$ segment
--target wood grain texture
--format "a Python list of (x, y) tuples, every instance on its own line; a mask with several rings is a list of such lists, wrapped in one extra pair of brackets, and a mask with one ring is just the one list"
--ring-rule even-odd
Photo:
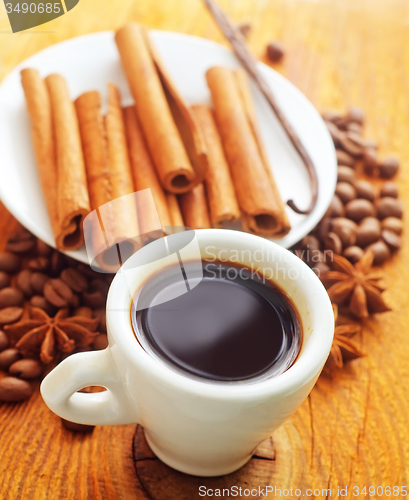
[[(352, 495), (351, 487), (407, 485), (409, 472), (409, 343), (408, 330), (409, 230), (404, 233), (404, 248), (385, 266), (386, 298), (394, 310), (366, 321), (359, 342), (367, 356), (349, 363), (343, 371), (334, 372), (331, 378), (321, 378), (308, 399), (294, 416), (273, 435), (275, 460), (272, 467), (260, 479), (281, 488), (321, 489), (332, 488), (332, 498), (336, 498), (337, 486), (349, 487), (348, 498), (365, 498)], [(409, 3), (405, 0), (220, 0), (221, 4), (235, 22), (251, 21), (253, 28), (248, 40), (251, 50), (263, 60), (266, 42), (279, 38), (286, 47), (286, 56), (282, 64), (274, 67), (305, 93), (319, 110), (358, 105), (367, 111), (366, 135), (380, 143), (380, 155), (395, 154), (401, 158), (403, 167), (398, 178), (401, 198), (409, 211), (409, 99), (408, 94), (409, 72)], [(61, 427), (59, 419), (49, 412), (38, 394), (22, 405), (4, 404), (0, 406), (0, 498), (25, 499), (95, 498), (100, 499), (167, 499), (168, 492), (159, 485), (170, 476), (153, 470), (147, 460), (137, 476), (134, 469), (132, 443), (135, 426), (96, 428), (91, 435), (75, 435)], [(117, 28), (130, 19), (154, 28), (189, 33), (225, 43), (222, 36), (199, 0), (82, 0), (72, 11), (50, 23), (15, 35), (11, 34), (3, 3), (0, 4), (0, 77), (4, 76), (17, 64), (32, 54), (56, 42), (85, 33)], [(5, 209), (0, 207), (0, 234), (3, 241), (16, 224)], [(258, 481), (252, 466), (248, 464), (243, 481), (253, 484)], [(242, 471), (237, 476), (224, 478), (224, 484), (231, 486)], [(143, 489), (141, 479), (145, 477), (151, 489)], [(200, 498), (191, 488), (191, 499)], [(314, 498), (326, 498), (315, 493)]]

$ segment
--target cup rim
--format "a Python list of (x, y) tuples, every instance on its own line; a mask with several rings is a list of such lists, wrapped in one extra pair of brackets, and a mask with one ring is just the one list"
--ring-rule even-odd
[[(306, 358), (306, 354), (301, 351), (295, 363), (283, 373), (254, 383), (213, 383), (208, 380), (190, 378), (172, 369), (161, 361), (150, 356), (136, 340), (130, 321), (130, 310), (132, 298), (127, 290), (121, 289), (120, 272), (114, 277), (109, 290), (107, 301), (107, 326), (110, 343), (108, 349), (116, 345), (130, 362), (137, 365), (151, 380), (175, 390), (187, 392), (197, 396), (218, 399), (255, 401), (264, 398), (291, 393), (315, 378), (322, 370), (331, 348), (334, 329), (334, 315), (329, 297), (322, 283), (312, 270), (294, 254), (274, 242), (258, 236), (234, 230), (222, 229), (202, 229), (194, 231), (200, 239), (212, 242), (225, 238), (232, 242), (240, 240), (241, 244), (257, 242), (273, 249), (275, 254), (288, 260), (294, 268), (301, 270), (310, 281), (308, 286), (314, 303), (313, 307), (317, 309), (316, 322), (319, 316), (319, 323), (313, 325), (308, 339), (309, 351), (313, 351), (314, 355), (312, 359)], [(129, 301), (129, 305), (125, 310), (122, 303), (125, 299)], [(136, 252), (127, 262), (135, 258)], [(126, 334), (121, 333), (123, 329), (127, 330)], [(131, 337), (134, 341), (130, 342)]]

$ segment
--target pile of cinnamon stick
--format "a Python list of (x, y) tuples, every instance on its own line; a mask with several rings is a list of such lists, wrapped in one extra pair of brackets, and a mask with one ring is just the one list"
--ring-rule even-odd
[[(135, 102), (134, 106), (122, 108), (119, 90), (112, 84), (108, 85), (107, 115), (102, 115), (102, 99), (98, 91), (85, 92), (72, 102), (65, 79), (60, 75), (52, 74), (43, 79), (35, 69), (23, 69), (21, 76), (32, 127), (32, 135), (38, 168), (57, 248), (65, 250), (78, 248), (83, 242), (82, 223), (87, 214), (115, 200), (122, 200), (104, 215), (103, 223), (111, 226), (115, 234), (109, 245), (130, 240), (133, 251), (138, 245), (136, 237), (147, 233), (152, 225), (153, 214), (133, 201), (131, 194), (150, 188), (161, 227), (185, 226), (195, 229), (222, 226), (240, 219), (244, 230), (265, 236), (279, 237), (289, 232), (290, 226), (259, 135), (249, 85), (244, 71), (215, 67), (208, 70), (206, 77), (212, 96), (214, 111), (204, 105), (189, 106), (181, 96), (161, 60), (146, 30), (135, 24), (129, 24), (117, 31), (115, 39), (126, 76)], [(106, 249), (108, 243), (99, 236), (101, 249)]]

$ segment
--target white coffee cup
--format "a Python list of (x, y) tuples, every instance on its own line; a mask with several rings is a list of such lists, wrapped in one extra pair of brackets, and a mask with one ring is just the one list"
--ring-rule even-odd
[[(147, 441), (154, 452), (163, 462), (182, 472), (202, 476), (214, 476), (230, 473), (241, 467), (250, 459), (255, 448), (291, 415), (303, 402), (313, 387), (327, 359), (333, 339), (334, 319), (330, 300), (320, 280), (299, 258), (283, 248), (265, 239), (242, 232), (218, 229), (208, 229), (195, 232), (202, 257), (238, 258), (241, 262), (256, 269), (274, 271), (273, 279), (292, 300), (300, 315), (303, 331), (303, 340), (301, 350), (294, 364), (285, 373), (258, 381), (223, 383), (198, 379), (176, 370), (161, 360), (147, 353), (136, 340), (130, 321), (130, 310), (134, 294), (152, 273), (166, 267), (172, 259), (163, 259), (159, 250), (156, 256), (155, 242), (149, 245), (152, 262), (138, 268), (131, 279), (119, 271), (111, 285), (107, 302), (107, 323), (109, 347), (102, 351), (78, 353), (66, 358), (45, 378), (41, 386), (42, 396), (51, 410), (65, 419), (84, 424), (107, 425), (138, 423), (144, 427)], [(108, 390), (100, 393), (77, 393), (81, 388), (91, 385), (105, 386)], [(185, 251), (184, 258), (194, 257), (194, 248)], [(127, 262), (138, 261), (138, 251)]]

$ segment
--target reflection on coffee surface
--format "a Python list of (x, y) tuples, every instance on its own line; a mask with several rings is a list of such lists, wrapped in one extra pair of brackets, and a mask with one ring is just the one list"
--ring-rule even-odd
[[(135, 298), (131, 313), (133, 327), (137, 338), (144, 348), (172, 366), (198, 377), (219, 381), (236, 381), (263, 378), (281, 373), (290, 367), (298, 355), (302, 340), (302, 331), (299, 316), (289, 297), (273, 282), (246, 267), (228, 262), (209, 262), (203, 261), (203, 278), (185, 279), (190, 276), (188, 263), (181, 274), (179, 266), (168, 267), (150, 278), (141, 289)], [(141, 299), (152, 306), (139, 311), (136, 303)]]

